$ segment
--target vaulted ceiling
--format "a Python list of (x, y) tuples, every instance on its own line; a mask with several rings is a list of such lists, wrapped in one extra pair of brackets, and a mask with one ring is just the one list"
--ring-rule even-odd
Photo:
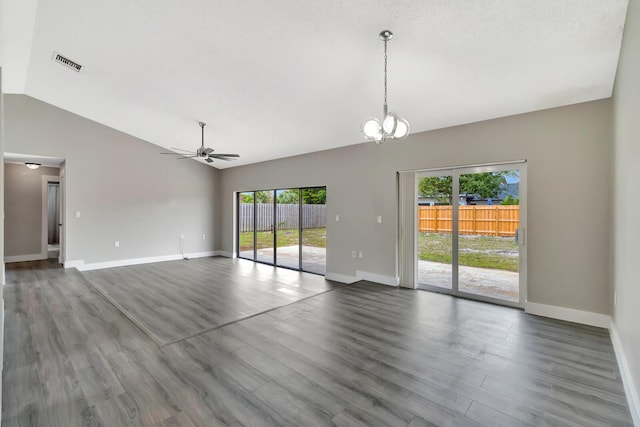
[[(377, 34), (387, 28), (396, 35), (389, 44), (389, 107), (411, 121), (412, 133), (609, 97), (612, 93), (628, 0), (397, 0), (327, 0), (317, 1), (253, 0), (231, 1), (209, 0), (38, 0), (2, 0), (2, 46), (3, 88), (6, 93), (23, 93), (163, 147), (194, 149), (200, 144), (199, 120), (208, 123), (204, 142), (218, 152), (240, 153), (242, 159), (232, 162), (216, 161), (213, 166), (222, 168), (364, 142), (359, 127), (365, 117), (382, 115), (383, 45)], [(55, 51), (84, 66), (79, 74), (51, 60)]]

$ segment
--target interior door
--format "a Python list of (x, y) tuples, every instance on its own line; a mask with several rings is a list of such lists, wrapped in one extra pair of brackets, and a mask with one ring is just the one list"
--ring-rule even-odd
[(465, 297), (521, 307), (526, 297), (526, 163), (517, 163), (461, 168), (442, 171), (421, 172), (417, 174), (417, 282), (419, 287)]

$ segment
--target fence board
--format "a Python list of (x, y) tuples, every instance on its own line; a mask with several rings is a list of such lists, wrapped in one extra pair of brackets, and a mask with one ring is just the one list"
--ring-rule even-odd
[[(519, 205), (493, 205), (489, 206), (466, 205), (459, 207), (459, 234), (472, 235), (485, 235), (515, 237), (515, 231), (519, 226)], [(452, 206), (419, 206), (418, 218), (419, 218), (419, 232), (452, 233)]]
[[(276, 211), (276, 227), (281, 230), (286, 229), (298, 229), (300, 218), (298, 204), (277, 204)], [(326, 227), (326, 205), (318, 205), (304, 204), (302, 207), (302, 224), (303, 228), (321, 228)], [(274, 215), (274, 207), (272, 203), (256, 203), (255, 207), (256, 221), (256, 231), (272, 231)], [(253, 231), (254, 219), (254, 205), (251, 203), (239, 203), (239, 226), (240, 232), (248, 232)]]

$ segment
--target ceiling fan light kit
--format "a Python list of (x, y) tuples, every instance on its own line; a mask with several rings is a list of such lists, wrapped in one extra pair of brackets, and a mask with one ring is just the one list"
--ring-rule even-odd
[(402, 139), (407, 137), (410, 131), (410, 126), (408, 121), (394, 113), (388, 111), (387, 96), (387, 42), (392, 39), (393, 33), (388, 30), (384, 30), (379, 35), (380, 39), (384, 42), (384, 90), (383, 119), (381, 123), (377, 117), (370, 117), (365, 119), (361, 127), (361, 131), (366, 139), (374, 141), (378, 144), (390, 139)]

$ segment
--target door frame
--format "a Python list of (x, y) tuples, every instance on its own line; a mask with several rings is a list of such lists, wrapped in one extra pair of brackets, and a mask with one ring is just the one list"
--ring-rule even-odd
[[(526, 160), (519, 161), (499, 163), (419, 170), (415, 174), (415, 198), (417, 207), (419, 180), (424, 177), (443, 176), (452, 176), (452, 280), (450, 289), (418, 283), (418, 276), (419, 269), (415, 267), (414, 276), (414, 282), (418, 288), (440, 293), (450, 294), (454, 296), (513, 307), (522, 308), (527, 300), (527, 245), (528, 241), (527, 230), (527, 173)], [(519, 245), (519, 300), (515, 302), (487, 296), (480, 295), (459, 290), (459, 176), (466, 174), (519, 170), (519, 203), (520, 209), (519, 232), (523, 239), (523, 243)], [(418, 267), (418, 241), (416, 236), (414, 260)], [(414, 235), (418, 236), (418, 215), (415, 215), (414, 228)]]
[(63, 194), (63, 179), (59, 176), (41, 175), (42, 195), (42, 207), (41, 236), (41, 253), (40, 255), (42, 259), (48, 259), (48, 217), (49, 213), (48, 202), (48, 183), (58, 183), (59, 187), (60, 220), (59, 226), (59, 248), (58, 259), (61, 263), (62, 256), (64, 227), (60, 224), (64, 224), (64, 210), (63, 205), (64, 201)]
[[(307, 186), (303, 187), (292, 187), (264, 190), (235, 191), (234, 204), (235, 209), (234, 244), (233, 257), (281, 268), (313, 274), (322, 275), (326, 275), (326, 259), (325, 262), (325, 273), (318, 273), (304, 269), (304, 263), (302, 246), (303, 240), (303, 205), (302, 194), (303, 190), (312, 189), (325, 189), (326, 191), (327, 186)], [(294, 268), (289, 266), (278, 264), (277, 251), (278, 234), (277, 219), (277, 195), (279, 190), (298, 190), (298, 203), (299, 207), (298, 214), (298, 268)], [(271, 192), (273, 195), (273, 216), (272, 220), (273, 234), (273, 260), (270, 262), (262, 260), (258, 260), (257, 253), (257, 222), (256, 207), (257, 203), (255, 194), (259, 192)], [(240, 204), (240, 195), (248, 193), (253, 193), (253, 252), (253, 259), (245, 258), (240, 255), (240, 215), (241, 211)]]

